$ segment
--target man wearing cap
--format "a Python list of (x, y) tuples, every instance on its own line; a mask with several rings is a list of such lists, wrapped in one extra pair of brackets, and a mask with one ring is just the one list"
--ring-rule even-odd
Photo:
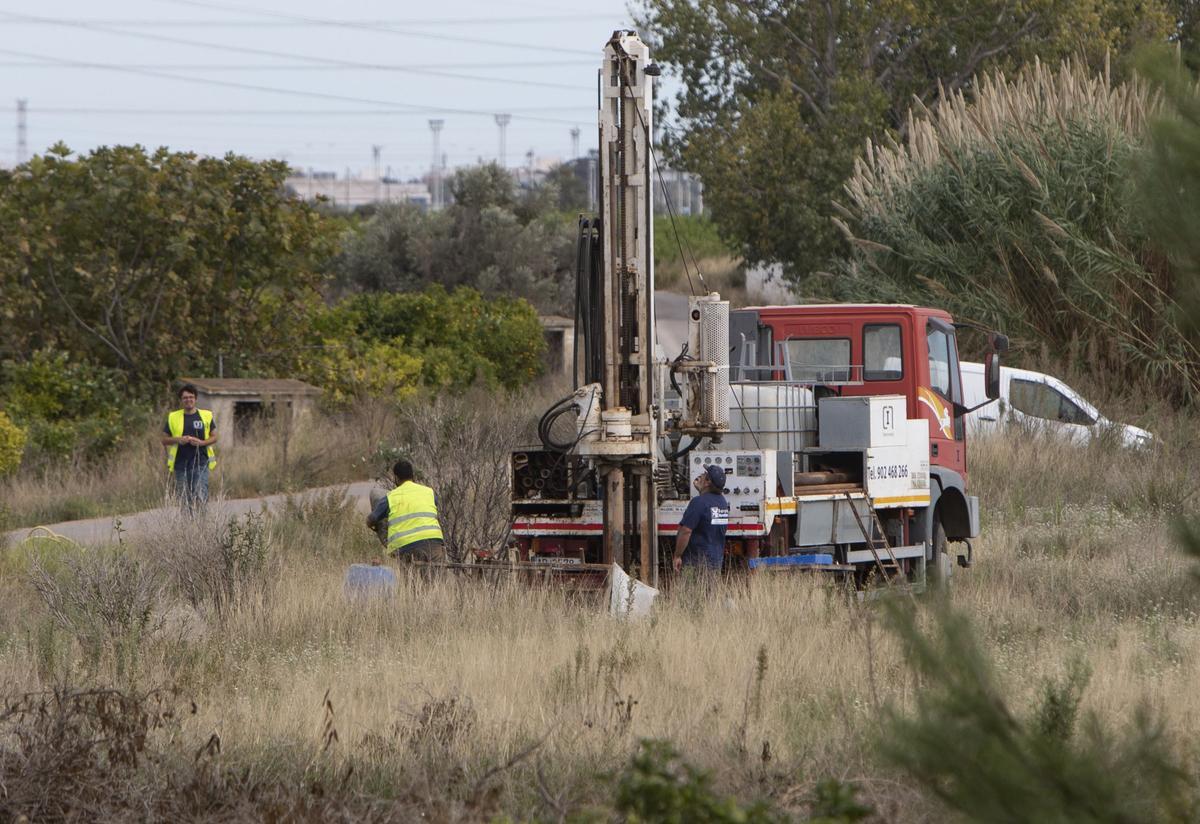
[(725, 473), (722, 467), (709, 464), (694, 480), (694, 486), (699, 494), (690, 501), (681, 519), (675, 545), (673, 564), (677, 572), (684, 565), (702, 570), (719, 572), (723, 566), (725, 537), (729, 516), (729, 505), (722, 493), (725, 481)]

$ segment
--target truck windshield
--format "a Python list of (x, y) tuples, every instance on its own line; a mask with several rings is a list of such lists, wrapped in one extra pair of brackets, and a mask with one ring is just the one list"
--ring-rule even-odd
[(786, 345), (790, 380), (815, 383), (830, 382), (845, 382), (850, 380), (850, 357), (851, 347), (849, 339), (788, 339)]

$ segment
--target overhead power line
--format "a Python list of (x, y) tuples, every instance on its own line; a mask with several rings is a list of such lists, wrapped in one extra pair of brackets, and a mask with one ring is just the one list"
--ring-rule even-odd
[[(413, 111), (390, 109), (234, 109), (150, 109), (107, 107), (87, 107), (52, 106), (31, 108), (30, 111), (39, 114), (114, 114), (128, 116), (202, 116), (206, 117), (227, 116), (264, 116), (268, 117), (285, 116), (373, 116), (420, 115), (445, 111), (434, 108)], [(521, 113), (581, 111), (592, 107), (584, 105), (573, 106), (513, 108), (511, 112)]]
[[(114, 64), (70, 60), (9, 49), (0, 49), (0, 54), (24, 58), (55, 62), (65, 66), (112, 71), (189, 83), (264, 92), (289, 96), (389, 107), (392, 113), (427, 114), (432, 113), (492, 117), (495, 112), (458, 108), (429, 106), (368, 98), (362, 98), (335, 94), (275, 87), (209, 78), (196, 77), (152, 70), (136, 69)], [(533, 115), (521, 115), (522, 120), (573, 125), (577, 121)]]
[(597, 53), (590, 50), (571, 49), (538, 43), (534, 45), (527, 41), (523, 42), (501, 41), (478, 38), (472, 38), (432, 32), (424, 32), (387, 25), (365, 24), (351, 21), (323, 18), (257, 9), (248, 9), (232, 5), (191, 0), (159, 0), (170, 4), (199, 8), (205, 8), (258, 16), (278, 20), (359, 30), (415, 38), (450, 41), (506, 48), (513, 48), (528, 52), (535, 49), (541, 53), (562, 53), (583, 56), (596, 57)]
[[(349, 65), (274, 64), (148, 63), (134, 63), (120, 64), (127, 68), (156, 70), (207, 71), (310, 71), (343, 70), (394, 71), (467, 69), (542, 68), (570, 66), (590, 66), (596, 62), (580, 58), (530, 62), (418, 64), (379, 64), (365, 63)], [(55, 64), (35, 61), (0, 61), (0, 68), (56, 68)]]
[[(49, 18), (4, 12), (3, 17), (7, 20), (37, 21), (58, 26), (164, 43), (169, 43), (213, 50), (292, 60), (347, 69), (373, 69), (378, 65), (332, 58), (291, 53), (251, 47), (237, 46), (158, 34), (152, 34), (58, 18)], [(498, 78), (494, 76), (475, 75), (444, 71), (417, 66), (411, 66), (397, 70), (416, 74), (512, 85), (562, 89), (577, 92), (585, 86), (542, 81)]]
[[(466, 26), (518, 24), (522, 25), (612, 19), (612, 14), (589, 13), (566, 15), (541, 15), (537, 16), (423, 19), (291, 20), (143, 19), (96, 18), (79, 20), (84, 23), (144, 28), (260, 28), (357, 26), (382, 27), (411, 26)], [(43, 21), (23, 21), (29, 24), (38, 24)]]

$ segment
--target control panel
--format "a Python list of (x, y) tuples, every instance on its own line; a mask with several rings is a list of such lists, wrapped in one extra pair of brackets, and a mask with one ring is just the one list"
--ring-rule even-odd
[[(707, 450), (692, 452), (689, 458), (689, 480), (693, 479), (709, 465), (716, 465), (725, 470), (725, 486), (721, 493), (729, 500), (731, 516), (755, 516), (761, 513), (761, 506), (767, 497), (775, 497), (777, 489), (776, 466), (777, 453), (773, 450)], [(690, 494), (693, 498), (697, 493), (692, 486)]]

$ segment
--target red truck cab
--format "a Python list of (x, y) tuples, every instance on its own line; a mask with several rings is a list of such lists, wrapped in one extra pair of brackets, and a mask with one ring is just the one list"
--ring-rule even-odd
[[(828, 391), (843, 395), (904, 395), (909, 418), (926, 418), (930, 425), (930, 473), (937, 486), (930, 491), (938, 498), (921, 527), (934, 542), (939, 522), (950, 541), (966, 541), (978, 534), (978, 502), (966, 493), (967, 469), (966, 431), (962, 414), (963, 394), (956, 334), (951, 315), (941, 310), (910, 305), (878, 304), (828, 304), (749, 307), (731, 312), (730, 333), (732, 379), (763, 379), (762, 368), (773, 365), (772, 378), (828, 386)], [(745, 366), (759, 370), (757, 375), (746, 374)], [(963, 559), (969, 561), (969, 543)]]

